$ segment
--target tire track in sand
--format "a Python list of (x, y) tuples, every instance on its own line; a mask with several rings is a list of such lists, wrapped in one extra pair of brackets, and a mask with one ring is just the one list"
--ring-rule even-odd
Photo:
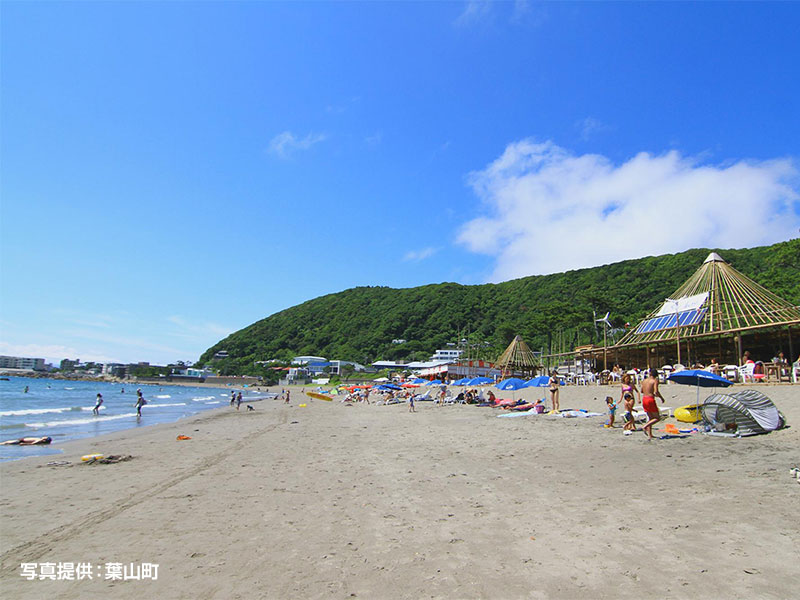
[[(141, 490), (137, 490), (123, 500), (104, 510), (96, 511), (82, 519), (56, 527), (32, 540), (10, 549), (0, 556), (0, 575), (13, 575), (17, 570), (20, 563), (35, 562), (51, 550), (54, 544), (68, 539), (80, 533), (85, 533), (86, 529), (116, 516), (144, 502), (178, 484), (214, 466), (227, 459), (253, 441), (251, 437), (245, 437), (224, 450), (204, 459), (196, 466), (177, 476), (172, 476), (167, 480)], [(278, 426), (286, 424), (288, 417), (286, 411), (281, 411), (278, 422), (274, 423), (255, 433), (259, 437), (275, 430)]]

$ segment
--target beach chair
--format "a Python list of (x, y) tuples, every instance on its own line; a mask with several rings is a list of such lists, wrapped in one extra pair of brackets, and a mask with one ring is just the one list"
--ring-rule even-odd
[(755, 369), (756, 363), (750, 362), (743, 365), (738, 368), (739, 372), (739, 377), (743, 383), (747, 383), (748, 379), (752, 382), (759, 381), (765, 377), (764, 373), (754, 373)]

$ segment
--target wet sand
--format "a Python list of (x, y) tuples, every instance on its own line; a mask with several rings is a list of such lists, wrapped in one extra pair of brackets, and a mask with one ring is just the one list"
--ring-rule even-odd
[[(643, 598), (787, 598), (795, 596), (800, 570), (800, 487), (788, 470), (800, 464), (800, 385), (757, 385), (785, 414), (791, 428), (741, 440), (698, 435), (648, 442), (641, 432), (631, 436), (601, 427), (606, 418), (566, 419), (541, 416), (496, 419), (497, 409), (419, 403), (414, 415), (405, 406), (346, 405), (309, 399), (293, 388), (291, 406), (275, 400), (254, 403), (255, 411), (220, 409), (177, 422), (63, 444), (64, 454), (0, 464), (0, 581), (6, 598)], [(20, 563), (93, 564), (93, 580), (27, 580), (20, 575)], [(605, 395), (619, 396), (619, 387), (564, 387), (560, 405), (603, 412)], [(105, 563), (158, 564), (158, 580), (105, 580)], [(662, 388), (669, 407), (693, 403), (696, 389), (671, 385)], [(93, 452), (134, 457), (118, 464), (81, 464), (80, 456)], [(525, 390), (522, 397), (541, 397), (544, 390)], [(69, 465), (47, 466), (52, 461), (69, 461)]]

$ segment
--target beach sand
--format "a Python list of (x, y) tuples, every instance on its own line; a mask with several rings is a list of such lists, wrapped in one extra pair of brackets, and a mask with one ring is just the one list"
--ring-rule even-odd
[[(131, 430), (62, 445), (65, 454), (0, 464), (0, 587), (5, 598), (643, 598), (796, 598), (800, 569), (800, 487), (788, 470), (800, 464), (800, 385), (756, 385), (776, 402), (792, 427), (766, 435), (733, 440), (702, 435), (648, 442), (641, 432), (625, 437), (619, 429), (603, 429), (605, 418), (567, 419), (540, 416), (497, 418), (497, 409), (420, 403), (414, 415), (405, 406), (346, 405), (309, 400), (294, 388), (290, 407), (278, 401), (256, 402), (254, 412), (223, 408), (175, 423)], [(21, 577), (20, 563), (69, 563), (93, 564), (93, 580), (27, 580)], [(603, 411), (605, 395), (619, 395), (619, 387), (563, 387), (561, 407)], [(105, 580), (105, 563), (158, 564), (157, 580)], [(662, 386), (668, 405), (675, 408), (695, 401), (695, 387)], [(115, 464), (81, 464), (81, 454), (132, 455), (132, 460)], [(543, 397), (544, 390), (526, 389), (522, 397)], [(64, 466), (46, 466), (53, 460), (71, 462)]]

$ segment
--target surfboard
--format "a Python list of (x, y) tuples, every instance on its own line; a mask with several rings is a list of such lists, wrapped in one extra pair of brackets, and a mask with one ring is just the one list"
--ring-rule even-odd
[(310, 392), (305, 392), (306, 395), (312, 398), (325, 401), (329, 401), (329, 402), (333, 400), (333, 398), (329, 396), (315, 392), (312, 392), (308, 391)]

